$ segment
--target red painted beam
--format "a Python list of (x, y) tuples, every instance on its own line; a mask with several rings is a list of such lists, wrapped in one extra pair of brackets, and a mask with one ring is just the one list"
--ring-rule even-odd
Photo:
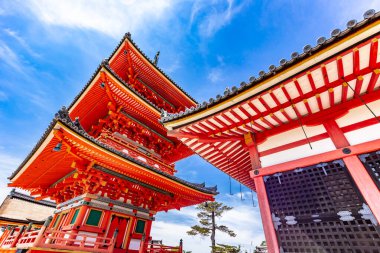
[[(380, 192), (377, 187), (360, 160), (357, 156), (354, 155), (343, 158), (343, 160), (346, 166), (357, 186), (367, 203), (379, 223), (380, 221)], [(379, 149), (379, 145), (377, 148)]]
[(273, 223), (269, 204), (266, 190), (263, 178), (261, 177), (257, 177), (253, 180), (256, 186), (256, 190), (259, 204), (261, 217), (262, 219), (264, 232), (266, 240), (268, 251), (268, 252), (273, 253), (279, 253), (279, 247), (276, 234)]
[(346, 146), (351, 150), (351, 154), (347, 154), (343, 153), (343, 148), (311, 156), (294, 160), (292, 161), (261, 168), (259, 175), (255, 175), (252, 170), (250, 173), (252, 179), (254, 178), (262, 176), (274, 174), (275, 173), (288, 171), (317, 164), (324, 162), (329, 162), (338, 159), (340, 159), (354, 155), (357, 155), (374, 151), (379, 150), (380, 146), (380, 139), (375, 140), (364, 143), (351, 146)]

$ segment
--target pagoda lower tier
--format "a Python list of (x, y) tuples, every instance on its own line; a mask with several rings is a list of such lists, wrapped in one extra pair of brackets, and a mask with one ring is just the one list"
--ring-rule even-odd
[[(78, 121), (72, 121), (67, 111), (64, 107), (56, 116), (40, 140), (30, 154), (10, 178), (11, 182), (8, 186), (21, 188), (30, 191), (37, 200), (48, 198), (55, 201), (58, 205), (53, 217), (39, 230), (25, 230), (25, 227), (15, 229), (2, 240), (0, 248), (7, 249), (22, 248), (32, 252), (39, 248), (43, 251), (50, 250), (78, 250), (92, 252), (144, 252), (150, 239), (150, 228), (156, 212), (177, 209), (206, 201), (212, 201), (216, 193), (216, 187), (207, 188), (204, 184), (193, 184), (165, 172), (160, 168), (151, 165), (152, 161), (139, 156), (131, 157), (131, 150), (124, 150), (120, 151), (103, 142), (106, 137), (93, 138), (84, 131)], [(116, 135), (110, 140), (117, 141)]]

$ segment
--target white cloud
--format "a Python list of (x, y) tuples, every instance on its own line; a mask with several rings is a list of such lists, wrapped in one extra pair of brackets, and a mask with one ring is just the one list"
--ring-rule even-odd
[(27, 52), (29, 54), (34, 57), (40, 57), (40, 55), (33, 51), (29, 45), (17, 32), (12, 30), (13, 29), (7, 28), (3, 30), (7, 35), (11, 37), (19, 43)]
[(212, 68), (209, 73), (207, 77), (209, 81), (210, 80), (212, 83), (216, 83), (219, 82), (223, 80), (222, 73), (223, 73), (221, 69), (219, 68)]
[[(230, 201), (228, 201), (229, 205), (233, 204), (235, 207), (230, 211), (226, 212), (222, 218), (217, 220), (217, 223), (225, 225), (237, 233), (237, 237), (230, 237), (226, 234), (218, 232), (217, 231), (216, 238), (217, 243), (233, 245), (240, 245), (245, 249), (250, 252), (251, 245), (255, 246), (260, 244), (264, 239), (258, 206), (254, 208), (247, 203), (249, 202), (240, 202), (232, 196)], [(180, 239), (182, 238), (184, 242), (184, 250), (190, 250), (195, 253), (206, 253), (210, 252), (210, 239), (197, 236), (193, 237), (186, 234), (186, 231), (190, 230), (190, 227), (198, 222), (196, 217), (197, 211), (194, 207), (189, 207), (180, 210), (182, 211), (170, 211), (166, 214), (162, 214), (165, 216), (165, 222), (158, 217), (157, 221), (153, 222), (152, 235), (153, 239), (160, 240), (162, 239), (164, 244), (172, 246), (178, 245)], [(177, 220), (181, 220), (181, 222), (176, 222)]]
[(199, 32), (202, 37), (212, 37), (214, 34), (225, 26), (229, 24), (232, 20), (250, 1), (243, 1), (239, 4), (236, 4), (234, 0), (220, 0), (206, 1), (198, 0), (193, 4), (190, 19), (190, 25), (196, 22), (199, 18), (198, 25)]
[(3, 62), (14, 70), (15, 70), (18, 72), (22, 73), (24, 72), (22, 68), (22, 63), (20, 59), (17, 55), (7, 44), (0, 40), (0, 63), (1, 61)]
[(20, 4), (24, 5), (33, 15), (43, 23), (47, 25), (52, 25), (78, 29), (87, 29), (103, 33), (113, 37), (118, 38), (127, 31), (141, 33), (147, 30), (149, 24), (157, 26), (157, 22), (165, 21), (170, 15), (171, 11), (174, 7), (175, 0), (151, 0), (147, 1), (129, 0), (107, 1), (67, 0), (68, 1), (54, 0), (33, 0), (31, 1), (21, 1)]

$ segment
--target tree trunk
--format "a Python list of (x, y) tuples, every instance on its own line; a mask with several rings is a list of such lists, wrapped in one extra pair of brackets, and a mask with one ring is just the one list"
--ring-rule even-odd
[(212, 248), (211, 253), (214, 253), (215, 251), (215, 234), (216, 230), (215, 219), (215, 214), (213, 209), (212, 214), (212, 227), (211, 236)]

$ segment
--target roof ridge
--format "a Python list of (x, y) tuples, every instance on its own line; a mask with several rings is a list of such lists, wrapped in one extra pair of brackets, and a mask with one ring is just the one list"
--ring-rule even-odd
[(56, 203), (55, 203), (51, 201), (45, 200), (41, 200), (39, 201), (35, 199), (35, 198), (29, 195), (18, 192), (14, 189), (12, 189), (12, 190), (8, 196), (10, 196), (10, 198), (16, 198), (31, 202), (40, 204), (51, 207), (56, 207)]

